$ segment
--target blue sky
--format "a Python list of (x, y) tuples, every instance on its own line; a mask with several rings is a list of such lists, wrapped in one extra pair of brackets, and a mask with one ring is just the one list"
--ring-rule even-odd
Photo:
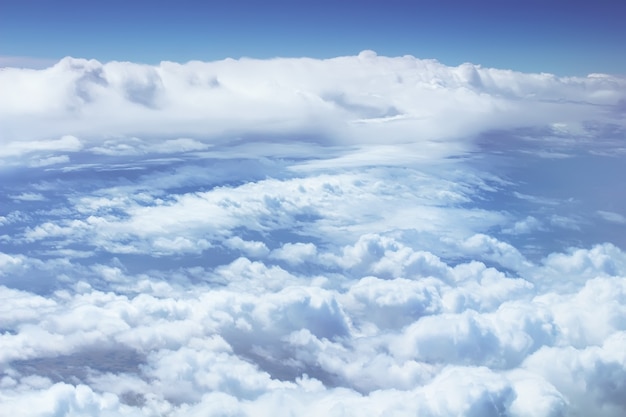
[(408, 54), (421, 58), (434, 58), (449, 66), (469, 62), (489, 67), (506, 68), (529, 72), (550, 72), (562, 75), (582, 75), (593, 72), (624, 74), (626, 59), (622, 52), (626, 31), (624, 7), (618, 1), (516, 1), (510, 0), (469, 2), (454, 0), (432, 1), (361, 1), (357, 2), (305, 1), (179, 1), (114, 1), (101, 2), (63, 1), (5, 1), (0, 6), (0, 56), (20, 56), (54, 60), (67, 56), (94, 58), (102, 61), (125, 60), (157, 63), (162, 60), (184, 61), (193, 60), (211, 60), (245, 56), (259, 58), (304, 56), (322, 58), (355, 54), (365, 49), (372, 49), (382, 55), (397, 56)]

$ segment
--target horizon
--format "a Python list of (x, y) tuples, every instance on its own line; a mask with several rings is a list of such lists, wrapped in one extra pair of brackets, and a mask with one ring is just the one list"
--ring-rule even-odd
[(211, 61), (233, 58), (271, 59), (277, 57), (309, 57), (319, 59), (355, 55), (364, 50), (373, 50), (384, 56), (411, 55), (421, 59), (434, 59), (450, 67), (467, 62), (486, 67), (538, 73), (544, 72), (562, 76), (578, 76), (593, 73), (626, 74), (626, 59), (621, 53), (621, 43), (626, 36), (621, 17), (623, 12), (619, 5), (607, 0), (591, 4), (583, 1), (517, 2), (483, 1), (476, 5), (456, 0), (414, 2), (394, 1), (383, 6), (375, 2), (307, 2), (272, 1), (261, 4), (249, 1), (214, 3), (186, 1), (173, 8), (166, 2), (122, 2), (118, 0), (97, 4), (85, 4), (75, 1), (50, 2), (38, 0), (26, 2), (4, 2), (0, 15), (0, 56), (6, 61), (20, 62), (25, 65), (49, 64), (67, 56), (102, 61), (128, 61), (155, 65), (162, 61), (185, 62), (192, 60)]

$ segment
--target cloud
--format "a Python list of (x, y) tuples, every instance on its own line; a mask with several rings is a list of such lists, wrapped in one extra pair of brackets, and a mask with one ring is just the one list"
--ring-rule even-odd
[(38, 159), (32, 159), (30, 163), (31, 167), (43, 167), (60, 164), (68, 164), (70, 161), (70, 157), (67, 155), (60, 155), (56, 156), (45, 157)]
[[(583, 412), (593, 412), (597, 410), (608, 416), (617, 416), (623, 413), (624, 407), (623, 397), (624, 387), (623, 381), (624, 363), (623, 351), (624, 347), (624, 332), (619, 332), (609, 338), (600, 346), (593, 346), (579, 350), (570, 348), (548, 348), (540, 350), (526, 361), (524, 368), (532, 369), (542, 375), (568, 398), (570, 404)], [(539, 366), (545, 367), (540, 371)]]
[(125, 139), (111, 139), (104, 141), (101, 145), (90, 148), (90, 153), (117, 156), (123, 155), (126, 156), (130, 155), (153, 154), (173, 154), (207, 150), (211, 145), (192, 139), (186, 138), (169, 139), (156, 144), (152, 143), (147, 143), (139, 138)]
[(79, 151), (83, 145), (79, 139), (70, 135), (65, 135), (58, 139), (31, 141), (10, 142), (6, 144), (0, 152), (0, 157), (18, 157), (24, 154), (33, 153), (48, 153), (58, 151), (64, 152), (71, 151)]
[(408, 56), (389, 58), (367, 51), (356, 56), (328, 59), (233, 60), (146, 65), (67, 58), (44, 70), (7, 68), (0, 71), (0, 280), (0, 404), (13, 415), (203, 415), (547, 416), (592, 415), (611, 417), (624, 415), (626, 257), (621, 214), (626, 204), (618, 193), (609, 201), (595, 199), (598, 183), (617, 190), (623, 167), (615, 162), (625, 124), (614, 117), (624, 105), (624, 78), (609, 76), (562, 78), (547, 74), (526, 74), (465, 64), (454, 68)]
[[(138, 369), (133, 362), (120, 362), (118, 388), (104, 382), (114, 374), (81, 376), (91, 399), (76, 406), (79, 411), (108, 397), (113, 410), (127, 410), (139, 403), (153, 411), (167, 407), (183, 414), (189, 405), (199, 411), (214, 404), (206, 392), (217, 392), (238, 410), (255, 403), (261, 413), (272, 411), (271, 398), (277, 401), (289, 392), (291, 410), (297, 410), (313, 398), (339, 404), (351, 401), (356, 410), (367, 410), (375, 402), (383, 414), (398, 407), (398, 396), (410, 401), (401, 412), (408, 415), (416, 410), (446, 415), (515, 412), (522, 416), (535, 411), (547, 416), (570, 409), (573, 393), (566, 383), (572, 376), (548, 373), (542, 354), (573, 345), (582, 352), (593, 352), (598, 343), (605, 343), (614, 353), (620, 352), (618, 335), (626, 313), (620, 306), (625, 279), (616, 277), (590, 280), (575, 296), (548, 291), (536, 295), (532, 285), (478, 265), (440, 266), (442, 277), (391, 280), (369, 277), (342, 283), (349, 287), (345, 294), (336, 283), (317, 281), (330, 289), (316, 289), (286, 272), (239, 260), (224, 277), (225, 289), (197, 286), (202, 291), (168, 290), (162, 298), (136, 292), (132, 297), (84, 288), (82, 294), (63, 291), (47, 298), (5, 288), (10, 321), (2, 327), (16, 329), (2, 336), (3, 353), (14, 352), (4, 363), (22, 359), (15, 369), (47, 372), (34, 358), (62, 354), (65, 362), (98, 369), (98, 365), (78, 359), (89, 346), (116, 343), (148, 355)], [(13, 373), (13, 385), (7, 385), (3, 395), (13, 410), (23, 406), (33, 388), (25, 389), (27, 376)], [(615, 415), (620, 409), (619, 392), (600, 390), (574, 393), (591, 401), (610, 401), (605, 415)], [(448, 312), (448, 294), (457, 298), (460, 293), (484, 302), (457, 306), (458, 312)], [(48, 382), (37, 388), (54, 402), (68, 399), (57, 391), (59, 385)], [(97, 273), (117, 277), (109, 282), (129, 281), (118, 268), (101, 266)], [(600, 368), (586, 368), (589, 380), (610, 384)], [(319, 379), (308, 388), (292, 377), (310, 371)], [(285, 280), (279, 285), (257, 285), (284, 274)], [(611, 356), (601, 356), (604, 364), (618, 369)], [(591, 314), (591, 306), (599, 303), (605, 307)], [(570, 372), (567, 362), (563, 362), (561, 373)], [(580, 339), (582, 322), (588, 325)], [(598, 320), (608, 326), (598, 328)]]
[(235, 237), (230, 238), (225, 241), (226, 246), (232, 249), (239, 250), (244, 253), (250, 256), (259, 257), (263, 257), (269, 253), (269, 250), (264, 242), (256, 241), (246, 241), (238, 236), (233, 236)]
[(306, 133), (325, 141), (345, 143), (425, 143), (422, 152), (442, 152), (461, 135), (470, 136), (485, 129), (508, 128), (551, 123), (577, 126), (579, 121), (603, 117), (597, 109), (619, 104), (623, 99), (624, 79), (607, 76), (599, 77), (561, 78), (548, 74), (526, 74), (465, 64), (458, 67), (447, 67), (435, 61), (423, 60), (408, 56), (396, 58), (376, 56), (370, 58), (344, 57), (320, 61), (311, 59), (227, 60), (209, 63), (191, 62), (184, 64), (164, 62), (156, 66), (66, 58), (51, 67), (41, 70), (4, 69), (0, 75), (0, 85), (6, 96), (0, 109), (4, 138), (9, 142), (39, 140), (69, 134), (89, 140), (134, 136), (157, 138), (185, 132), (196, 137), (237, 137), (247, 134), (285, 134)]
[(23, 194), (9, 196), (12, 200), (19, 201), (43, 201), (46, 199), (42, 194), (38, 193), (21, 193)]
[(25, 257), (21, 255), (12, 255), (0, 252), (0, 274), (4, 274), (6, 270), (9, 271), (13, 268), (18, 268), (22, 266), (25, 262)]
[(626, 224), (626, 217), (618, 213), (607, 211), (597, 211), (597, 215), (608, 222), (619, 224)]
[(504, 230), (505, 233), (514, 234), (522, 234), (531, 233), (537, 230), (541, 230), (543, 228), (542, 224), (538, 219), (533, 216), (529, 216), (522, 220), (515, 222), (512, 227)]
[(296, 265), (309, 260), (314, 260), (317, 254), (317, 247), (312, 243), (304, 243), (298, 242), (296, 243), (287, 243), (280, 248), (273, 251), (270, 255), (271, 258), (283, 260), (289, 264)]
[(536, 284), (554, 288), (573, 290), (579, 288), (589, 280), (596, 277), (617, 276), (626, 275), (626, 260), (622, 251), (611, 244), (597, 245), (590, 249), (570, 249), (568, 253), (552, 253), (545, 258), (540, 266), (534, 268), (529, 275)]

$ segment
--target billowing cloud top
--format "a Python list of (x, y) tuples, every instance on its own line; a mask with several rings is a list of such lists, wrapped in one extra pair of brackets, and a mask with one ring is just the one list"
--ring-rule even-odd
[(626, 412), (626, 200), (619, 180), (624, 177), (626, 79), (597, 74), (575, 79), (484, 68), (469, 64), (453, 67), (411, 57), (388, 58), (366, 51), (356, 56), (331, 59), (226, 60), (217, 62), (162, 63), (157, 66), (67, 58), (46, 70), (0, 69), (0, 403), (5, 414), (25, 416), (364, 415), (475, 416), (623, 416)]
[(582, 121), (611, 116), (612, 107), (624, 104), (626, 79), (593, 74), (585, 78), (559, 78), (549, 74), (528, 74), (479, 67), (471, 64), (450, 68), (432, 60), (422, 60), (409, 56), (398, 58), (381, 57), (369, 50), (356, 56), (322, 60), (307, 59), (241, 60), (228, 59), (216, 62), (162, 63), (156, 66), (66, 58), (48, 69), (32, 70), (5, 68), (0, 72), (0, 124), (3, 141), (44, 140), (70, 134), (86, 140), (131, 136), (164, 137), (179, 135), (198, 137), (214, 140), (245, 135), (290, 134), (298, 133), (334, 143), (393, 143), (425, 140), (456, 139), (489, 129), (521, 127), (557, 123), (578, 125)]

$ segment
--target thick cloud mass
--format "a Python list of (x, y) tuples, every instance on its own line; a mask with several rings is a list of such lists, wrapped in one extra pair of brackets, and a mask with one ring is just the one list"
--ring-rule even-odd
[(320, 416), (624, 416), (626, 407), (626, 200), (620, 178), (626, 178), (626, 79), (596, 74), (576, 79), (485, 68), (467, 64), (455, 68), (411, 57), (386, 58), (367, 50), (357, 56), (327, 60), (289, 59), (178, 63), (166, 62), (156, 67), (118, 62), (105, 63), (68, 58), (45, 70), (0, 68), (0, 414), (27, 416)]

